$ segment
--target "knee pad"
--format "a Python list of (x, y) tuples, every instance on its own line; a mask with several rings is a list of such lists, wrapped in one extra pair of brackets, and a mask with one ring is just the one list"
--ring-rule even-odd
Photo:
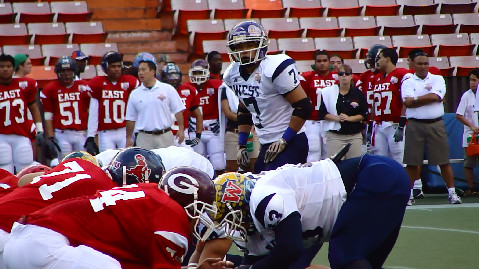
[(3, 144), (0, 144), (0, 166), (7, 165), (11, 163), (13, 163), (13, 157), (12, 150), (9, 144), (5, 143), (1, 143)]

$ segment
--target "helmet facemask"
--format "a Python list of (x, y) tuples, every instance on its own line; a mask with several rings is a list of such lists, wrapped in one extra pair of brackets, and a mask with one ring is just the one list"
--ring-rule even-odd
[(225, 231), (226, 237), (232, 240), (244, 241), (246, 240), (247, 230), (243, 226), (243, 215), (242, 210), (233, 210), (232, 206), (228, 202), (226, 205), (229, 211), (217, 226), (218, 229), (222, 229)]
[[(185, 208), (186, 213), (191, 220), (196, 220), (192, 232), (196, 239), (200, 241), (206, 241), (209, 237), (213, 231), (215, 227), (215, 225), (212, 219), (216, 216), (217, 210), (215, 205), (205, 203), (196, 199), (197, 194), (195, 194), (195, 202), (188, 205)], [(200, 234), (199, 227), (198, 227), (200, 223), (205, 226), (206, 230)]]
[(190, 82), (199, 85), (206, 82), (209, 79), (210, 73), (208, 69), (201, 66), (195, 66), (189, 70), (189, 74)]
[[(251, 64), (264, 59), (265, 58), (268, 45), (268, 41), (266, 37), (245, 37), (241, 39), (241, 42), (238, 42), (238, 40), (232, 40), (227, 43), (228, 54), (231, 62), (237, 62), (241, 65), (246, 65)], [(252, 42), (256, 43), (256, 47), (250, 49), (238, 50), (236, 49), (237, 45), (242, 43), (246, 43), (248, 42)]]

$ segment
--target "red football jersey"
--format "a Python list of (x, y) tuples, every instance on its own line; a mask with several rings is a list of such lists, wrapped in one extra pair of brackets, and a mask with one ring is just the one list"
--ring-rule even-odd
[[(218, 89), (221, 85), (223, 81), (216, 79), (210, 79), (206, 82), (205, 82), (201, 90), (197, 91), (197, 97), (200, 108), (203, 115), (203, 120), (213, 120), (219, 118), (218, 105), (218, 97), (219, 89)], [(186, 83), (194, 87), (196, 86), (190, 82)]]
[(400, 118), (402, 109), (403, 107), (401, 95), (401, 87), (404, 76), (409, 73), (407, 69), (401, 68), (397, 68), (393, 70), (393, 71), (386, 75), (384, 74), (377, 76), (375, 82), (373, 83), (374, 87), (374, 106), (375, 112), (374, 119), (376, 122), (383, 121), (390, 121), (398, 123)]
[(180, 268), (182, 259), (186, 251), (191, 234), (189, 220), (183, 207), (173, 200), (154, 183), (147, 183), (116, 188), (98, 193), (94, 196), (77, 198), (50, 206), (27, 217), (27, 223), (49, 228), (66, 236), (72, 246), (87, 245), (118, 260), (124, 268)]
[(16, 176), (5, 170), (0, 168), (0, 198), (8, 194), (18, 187), (18, 179)]
[[(187, 129), (188, 127), (188, 120), (191, 107), (195, 107), (199, 106), (199, 99), (196, 97), (197, 93), (196, 88), (190, 84), (188, 84), (184, 83), (179, 86), (177, 90), (180, 97), (182, 101), (186, 108), (183, 112), (184, 124), (184, 128)], [(177, 125), (176, 121), (174, 125)]]
[(17, 221), (21, 216), (26, 215), (43, 208), (51, 204), (68, 199), (84, 195), (93, 195), (99, 190), (105, 190), (117, 186), (112, 179), (105, 174), (99, 167), (88, 161), (76, 158), (63, 162), (50, 171), (43, 175), (36, 177), (31, 183), (16, 189), (9, 194), (0, 199), (0, 228), (10, 233), (13, 222)]
[(371, 111), (374, 101), (374, 91), (373, 83), (375, 82), (376, 78), (376, 77), (381, 75), (381, 73), (377, 72), (373, 72), (370, 70), (368, 70), (364, 72), (359, 76), (359, 79), (356, 84), (356, 87), (361, 90), (366, 97), (366, 98), (368, 105), (368, 114), (372, 112)]
[(311, 100), (313, 107), (313, 111), (310, 117), (310, 120), (318, 121), (318, 114), (319, 108), (321, 104), (321, 89), (327, 87), (332, 86), (337, 83), (337, 74), (334, 72), (330, 72), (325, 76), (321, 76), (315, 71), (309, 71), (301, 74), (304, 79), (300, 81), (302, 87), (305, 91), (308, 96)]
[(92, 98), (97, 99), (99, 103), (98, 122), (98, 131), (122, 128), (126, 126), (125, 118), (126, 106), (131, 91), (139, 86), (139, 82), (134, 76), (128, 75), (122, 75), (118, 81), (114, 84), (108, 80), (107, 76), (98, 76), (90, 80), (88, 84), (92, 91)]
[[(432, 74), (436, 75), (440, 75), (442, 76), (441, 70), (436, 67), (432, 66), (430, 66), (428, 71)], [(409, 69), (408, 72), (412, 74), (416, 73), (415, 72), (415, 70), (413, 69)]]
[(44, 111), (49, 112), (53, 114), (53, 128), (63, 130), (67, 129), (76, 130), (86, 130), (87, 128), (89, 103), (90, 103), (90, 90), (87, 85), (87, 82), (82, 80), (76, 80), (72, 86), (68, 88), (61, 84), (60, 81), (56, 80), (49, 83), (42, 90), (40, 95)]
[(36, 84), (32, 83), (31, 79), (19, 78), (14, 78), (9, 85), (0, 84), (0, 134), (14, 134), (27, 137), (31, 137), (30, 131), (32, 127), (31, 122), (27, 121), (28, 105), (35, 102), (36, 95), (38, 90)]

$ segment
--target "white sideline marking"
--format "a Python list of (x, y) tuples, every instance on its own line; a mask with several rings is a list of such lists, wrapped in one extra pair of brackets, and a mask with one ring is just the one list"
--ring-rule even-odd
[(479, 203), (463, 203), (465, 204), (453, 205), (449, 204), (431, 205), (417, 205), (409, 206), (408, 205), (407, 210), (418, 210), (437, 209), (441, 209), (460, 208), (479, 208)]
[(396, 266), (387, 266), (383, 268), (388, 269), (417, 269), (413, 267), (412, 267)]
[(412, 226), (404, 225), (400, 228), (420, 229), (428, 230), (441, 231), (455, 232), (466, 233), (475, 234), (479, 234), (479, 231), (473, 231), (457, 229), (441, 228), (428, 227), (416, 226)]

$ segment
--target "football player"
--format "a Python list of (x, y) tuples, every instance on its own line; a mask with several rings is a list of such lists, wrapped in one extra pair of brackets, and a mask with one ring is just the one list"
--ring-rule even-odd
[(375, 126), (374, 137), (374, 153), (383, 156), (387, 156), (396, 160), (397, 162), (402, 164), (404, 149), (404, 143), (403, 139), (404, 133), (404, 128), (406, 124), (405, 109), (402, 103), (401, 92), (401, 88), (402, 82), (410, 76), (407, 69), (396, 67), (398, 55), (395, 49), (386, 48), (379, 51), (377, 57), (377, 68), (381, 73), (373, 83), (374, 90), (374, 97), (373, 110)]
[(18, 177), (7, 171), (3, 169), (0, 169), (0, 198), (4, 196), (14, 190), (18, 185)]
[(196, 120), (190, 116), (189, 123), (189, 127), (190, 137), (198, 137), (198, 134), (201, 133), (201, 137), (197, 146), (193, 147), (195, 151), (204, 156), (208, 156), (216, 172), (220, 173), (224, 171), (226, 164), (224, 153), (224, 144), (221, 140), (220, 133), (218, 100), (219, 88), (223, 82), (218, 79), (210, 79), (209, 64), (204, 60), (200, 59), (193, 62), (189, 71), (189, 76), (190, 82), (186, 83), (197, 90), (196, 98), (203, 116), (203, 131), (197, 129)]
[[(4, 261), (9, 268), (26, 268), (36, 263), (39, 267), (62, 268), (179, 268), (192, 234), (200, 240), (199, 236), (194, 230), (199, 222), (210, 228), (214, 225), (208, 215), (215, 215), (216, 211), (214, 202), (215, 190), (212, 181), (204, 172), (188, 167), (179, 167), (168, 172), (159, 184), (135, 184), (98, 192), (95, 196), (81, 197), (47, 207), (28, 216), (20, 223), (15, 224), (4, 252)], [(35, 251), (25, 251), (25, 247), (35, 247)]]
[(36, 127), (37, 135), (37, 141), (41, 141), (43, 137), (43, 127), (39, 109), (36, 103), (37, 85), (29, 79), (21, 78), (13, 78), (15, 61), (13, 57), (9, 55), (2, 54), (0, 57), (0, 168), (4, 169), (12, 173), (19, 171), (33, 162), (33, 153), (30, 139), (31, 135), (32, 126), (27, 117), (28, 112), (30, 111)]
[(312, 110), (312, 104), (301, 86), (299, 81), (300, 77), (293, 59), (284, 54), (272, 55), (267, 55), (268, 43), (268, 38), (262, 26), (256, 22), (248, 20), (238, 23), (228, 34), (227, 50), (232, 63), (225, 72), (224, 81), (235, 93), (239, 97), (240, 103), (238, 107), (238, 163), (247, 167), (249, 163), (246, 146), (247, 140), (253, 123), (261, 145), (261, 149), (254, 168), (255, 173), (262, 171), (274, 169), (286, 163), (305, 163), (308, 151), (308, 143), (303, 127), (305, 120), (310, 118)]
[[(225, 174), (214, 180), (217, 193), (216, 199), (218, 211), (216, 219), (225, 230), (227, 239), (244, 240), (246, 248), (250, 247), (244, 261), (253, 268), (303, 268), (308, 267), (323, 243), (329, 241), (329, 260), (332, 268), (381, 268), (394, 245), (402, 222), (409, 194), (409, 181), (404, 169), (399, 163), (386, 157), (373, 155), (366, 155), (349, 159), (336, 164), (329, 159), (304, 165), (285, 165), (279, 169), (256, 176), (236, 174)], [(220, 257), (227, 252), (227, 241), (223, 239), (214, 239), (206, 242), (202, 257)]]
[[(199, 102), (201, 101), (196, 97), (197, 93), (196, 87), (188, 83), (182, 83), (182, 74), (180, 69), (175, 63), (167, 63), (161, 72), (161, 81), (169, 84), (176, 89), (182, 101), (186, 108), (183, 113), (185, 136), (187, 138), (189, 137), (188, 130), (188, 120), (190, 116), (194, 118), (195, 126), (195, 130), (199, 130), (195, 133), (195, 137), (191, 139), (187, 139), (180, 145), (187, 145), (193, 147), (199, 144), (201, 138), (203, 127), (203, 116), (201, 112)], [(174, 126), (172, 126), (172, 130), (178, 131), (179, 128), (176, 121)], [(178, 144), (178, 140), (175, 138), (175, 144)]]
[(57, 60), (54, 70), (58, 77), (58, 80), (50, 82), (42, 90), (40, 96), (44, 110), (45, 122), (45, 132), (48, 139), (48, 157), (52, 159), (57, 158), (62, 158), (73, 151), (83, 150), (86, 138), (87, 123), (88, 117), (88, 109), (90, 102), (90, 92), (86, 81), (80, 80), (74, 80), (77, 68), (75, 60), (69, 56), (64, 56)]
[(221, 73), (222, 69), (222, 65), (223, 63), (221, 54), (217, 51), (212, 51), (207, 54), (207, 58), (206, 58), (209, 65), (210, 77), (210, 78), (214, 79), (218, 79), (222, 80), (223, 75)]
[(306, 93), (311, 100), (313, 106), (313, 110), (309, 119), (305, 122), (306, 134), (308, 138), (308, 142), (309, 148), (307, 162), (316, 161), (326, 157), (326, 149), (324, 144), (320, 122), (318, 119), (318, 113), (321, 103), (321, 90), (326, 87), (332, 86), (337, 83), (338, 79), (337, 72), (330, 72), (330, 55), (325, 51), (319, 50), (314, 53), (314, 71), (303, 72), (301, 75), (305, 80), (301, 80), (301, 84)]
[[(117, 52), (111, 51), (102, 56), (101, 63), (102, 70), (108, 75), (104, 76), (98, 76), (89, 81), (89, 87), (92, 91), (92, 96), (89, 109), (88, 126), (87, 139), (85, 144), (85, 148), (90, 154), (95, 155), (107, 149), (117, 149), (126, 147), (126, 124), (125, 119), (126, 105), (131, 91), (139, 86), (139, 81), (134, 77), (130, 75), (122, 75), (122, 69), (123, 55)], [(99, 148), (95, 141), (95, 137), (98, 132)]]

